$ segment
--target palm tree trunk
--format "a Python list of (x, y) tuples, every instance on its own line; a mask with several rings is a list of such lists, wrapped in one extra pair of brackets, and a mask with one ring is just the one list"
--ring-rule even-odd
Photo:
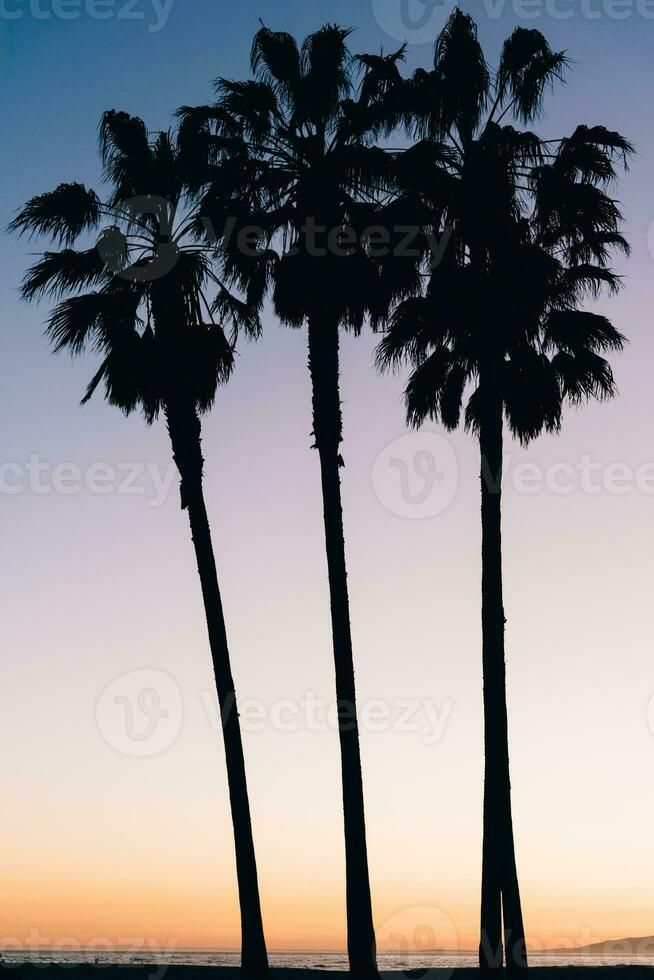
[(502, 968), (502, 919), (503, 915), (507, 973), (528, 967), (513, 835), (510, 786), (504, 633), (505, 621), (503, 601), (501, 525), (501, 488), (503, 453), (503, 416), (501, 400), (487, 397), (480, 426), (481, 469), (483, 686), (485, 755), (480, 960), (480, 968), (484, 971)]
[(175, 461), (181, 477), (181, 501), (188, 514), (201, 584), (223, 732), (234, 838), (242, 933), (242, 974), (256, 980), (268, 975), (268, 963), (263, 927), (242, 741), (223, 610), (209, 525), (202, 487), (203, 467), (200, 421), (194, 407), (170, 403), (166, 407), (166, 419)]
[(320, 459), (325, 535), (331, 610), (341, 762), (346, 870), (347, 945), (351, 972), (362, 980), (378, 977), (366, 840), (363, 787), (356, 702), (340, 481), (342, 423), (339, 389), (339, 341), (338, 322), (313, 316), (309, 321), (309, 366), (312, 383), (313, 418), (315, 443)]

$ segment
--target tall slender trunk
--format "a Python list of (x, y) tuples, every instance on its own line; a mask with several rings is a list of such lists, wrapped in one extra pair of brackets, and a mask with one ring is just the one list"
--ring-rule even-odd
[(377, 977), (376, 948), (369, 877), (365, 823), (363, 787), (356, 702), (340, 481), (342, 424), (339, 388), (339, 333), (337, 321), (316, 316), (309, 318), (309, 366), (312, 383), (313, 420), (315, 443), (320, 458), (326, 550), (330, 596), (341, 762), (346, 870), (347, 943), (350, 969), (361, 980)]
[(193, 406), (168, 403), (166, 410), (166, 419), (175, 461), (181, 477), (181, 501), (188, 514), (201, 584), (223, 732), (234, 839), (241, 920), (242, 946), (242, 969), (244, 976), (257, 980), (268, 975), (268, 964), (261, 910), (256, 862), (241, 734), (224, 617), (210, 530), (203, 493), (203, 464), (200, 421)]
[(491, 395), (485, 397), (480, 432), (481, 467), (483, 684), (485, 754), (480, 961), (482, 971), (501, 968), (503, 959), (502, 922), (503, 917), (507, 973), (528, 967), (513, 835), (509, 762), (504, 635), (505, 623), (502, 580), (501, 507), (501, 488), (503, 453), (503, 416), (501, 400)]

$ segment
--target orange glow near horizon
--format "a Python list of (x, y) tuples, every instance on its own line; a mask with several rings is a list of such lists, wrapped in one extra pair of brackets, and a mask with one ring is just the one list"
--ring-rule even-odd
[[(157, 877), (153, 868), (132, 869), (142, 878), (130, 884), (122, 871), (106, 866), (101, 883), (78, 867), (78, 877), (70, 865), (66, 874), (32, 876), (15, 867), (12, 874), (4, 876), (0, 910), (3, 925), (0, 947), (7, 949), (85, 949), (105, 948), (142, 949), (156, 953), (195, 949), (225, 951), (239, 949), (239, 919), (233, 881), (214, 888), (209, 877), (196, 880), (175, 877), (145, 886), (144, 876)], [(422, 903), (408, 908), (409, 893), (401, 895), (390, 885), (378, 889), (375, 900), (379, 951), (447, 949), (475, 950), (478, 942), (474, 888), (464, 889), (459, 881), (448, 906)], [(534, 952), (649, 934), (648, 916), (632, 895), (632, 907), (608, 913), (600, 901), (593, 902), (593, 889), (589, 886), (583, 907), (578, 904), (578, 898), (562, 892), (555, 902), (536, 899), (527, 889), (524, 893), (525, 910), (529, 923), (528, 946)], [(268, 945), (271, 952), (345, 951), (344, 908), (340, 896), (330, 889), (321, 897), (306, 883), (301, 887), (276, 883), (274, 899), (270, 887), (264, 889), (263, 902)], [(561, 929), (564, 922), (576, 923), (576, 929)]]

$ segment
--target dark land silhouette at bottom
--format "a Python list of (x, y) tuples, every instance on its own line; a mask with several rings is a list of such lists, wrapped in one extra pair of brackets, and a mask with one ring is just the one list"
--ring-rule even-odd
[[(240, 980), (241, 969), (233, 967), (175, 966), (167, 967), (162, 975), (162, 965), (143, 966), (85, 965), (26, 965), (0, 966), (0, 980), (156, 980), (161, 980), (162, 976), (167, 980)], [(540, 980), (628, 980), (654, 980), (654, 966), (638, 966), (582, 966), (530, 967), (529, 972)], [(476, 980), (479, 974), (478, 968), (436, 968), (428, 970), (418, 969), (407, 972), (395, 971), (380, 971), (384, 980), (465, 980)], [(356, 978), (356, 973), (303, 969), (280, 969), (270, 968), (270, 974), (273, 980), (315, 980), (319, 977), (334, 980), (342, 978)]]

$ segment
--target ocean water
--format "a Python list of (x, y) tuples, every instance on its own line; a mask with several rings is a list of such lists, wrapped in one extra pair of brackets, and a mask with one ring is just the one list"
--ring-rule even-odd
[[(111, 965), (149, 965), (162, 967), (179, 965), (200, 966), (238, 966), (240, 958), (238, 952), (194, 951), (172, 951), (78, 950), (6, 950), (1, 953), (2, 963), (7, 966), (28, 962), (40, 965), (52, 964), (69, 965), (95, 964), (99, 967)], [(448, 969), (477, 966), (476, 954), (461, 952), (453, 953), (400, 955), (396, 954), (379, 954), (378, 961), (382, 978), (385, 973), (408, 973), (412, 980), (420, 980), (420, 973), (427, 980), (426, 972), (432, 969)], [(272, 967), (334, 971), (347, 971), (347, 958), (345, 954), (322, 952), (274, 952), (269, 955)], [(534, 966), (579, 966), (654, 965), (654, 955), (575, 956), (538, 954), (530, 955), (530, 964)], [(160, 978), (164, 970), (157, 971)]]

